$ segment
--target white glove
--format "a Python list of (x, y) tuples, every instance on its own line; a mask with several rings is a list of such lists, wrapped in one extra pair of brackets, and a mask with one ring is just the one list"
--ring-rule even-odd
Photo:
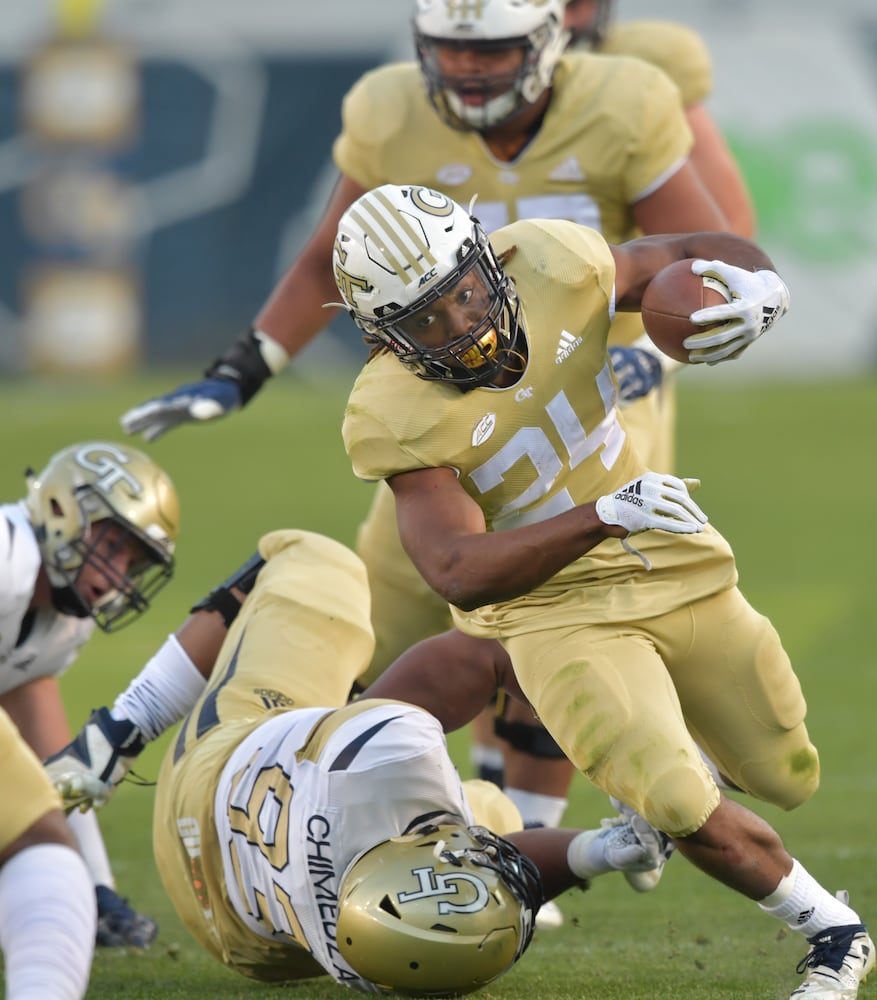
[(726, 287), (732, 299), (728, 303), (709, 307), (694, 312), (690, 318), (692, 323), (706, 325), (721, 322), (718, 328), (689, 336), (683, 342), (683, 347), (690, 352), (689, 359), (692, 364), (703, 363), (710, 365), (735, 358), (785, 314), (789, 307), (789, 292), (783, 281), (775, 272), (768, 270), (751, 271), (716, 260), (710, 261), (699, 259), (692, 262), (691, 271), (696, 275), (713, 278)]
[(62, 799), (65, 813), (69, 814), (75, 809), (85, 812), (90, 808), (99, 808), (106, 803), (113, 790), (112, 786), (104, 783), (83, 764), (74, 758), (68, 758), (45, 764), (49, 777)]
[(63, 799), (66, 813), (77, 807), (82, 811), (105, 804), (112, 792), (124, 779), (145, 744), (139, 728), (129, 721), (113, 719), (109, 710), (104, 707), (95, 710), (72, 742), (43, 762), (50, 778)]
[(702, 531), (708, 520), (707, 516), (691, 498), (688, 492), (695, 490), (701, 483), (696, 479), (680, 479), (672, 475), (649, 472), (619, 488), (615, 493), (600, 497), (596, 502), (596, 514), (603, 523), (624, 526), (632, 535), (652, 528), (677, 533), (697, 533)]

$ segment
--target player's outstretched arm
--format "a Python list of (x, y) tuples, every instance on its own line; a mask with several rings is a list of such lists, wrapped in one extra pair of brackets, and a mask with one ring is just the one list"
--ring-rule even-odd
[(126, 411), (120, 419), (122, 428), (129, 434), (142, 433), (147, 441), (152, 441), (182, 423), (210, 421), (229, 414), (245, 405), (256, 393), (268, 378), (285, 367), (289, 357), (284, 349), (268, 335), (259, 330), (249, 330), (207, 369), (201, 381), (185, 384), (164, 395), (149, 400)]
[(164, 643), (115, 701), (113, 708), (103, 707), (96, 709), (74, 739), (44, 762), (50, 777), (63, 800), (66, 811), (103, 806), (125, 778), (144, 747), (190, 711), (204, 690), (230, 626), (265, 562), (257, 552), (192, 608), (189, 616)]
[(72, 742), (46, 760), (45, 766), (49, 776), (62, 798), (65, 811), (69, 813), (77, 807), (83, 811), (104, 805), (127, 774), (136, 758), (146, 744), (138, 727), (126, 720), (117, 721), (112, 718), (108, 708), (103, 707), (95, 710)]
[(203, 423), (233, 413), (249, 402), (271, 376), (281, 371), (293, 357), (322, 330), (331, 317), (323, 305), (339, 298), (331, 269), (332, 249), (341, 215), (365, 190), (342, 174), (338, 182), (322, 219), (300, 255), (282, 278), (257, 316), (252, 328), (240, 337), (206, 369), (203, 380), (187, 383), (167, 393), (134, 406), (121, 416), (121, 426), (128, 434), (141, 434), (150, 441), (185, 423)]

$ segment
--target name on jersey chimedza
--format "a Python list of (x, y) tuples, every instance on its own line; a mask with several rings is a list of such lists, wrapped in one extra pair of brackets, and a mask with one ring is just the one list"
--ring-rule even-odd
[(563, 329), (560, 336), (556, 352), (555, 364), (561, 365), (583, 342), (583, 337), (574, 335)]
[(616, 493), (614, 498), (626, 502), (630, 503), (635, 506), (642, 507), (643, 503), (641, 495), (641, 481), (639, 479), (629, 485), (623, 490)]

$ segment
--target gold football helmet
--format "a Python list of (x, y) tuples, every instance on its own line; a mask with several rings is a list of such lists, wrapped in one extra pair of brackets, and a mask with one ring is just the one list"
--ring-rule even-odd
[[(157, 591), (171, 579), (174, 567), (173, 552), (179, 529), (179, 501), (169, 476), (145, 454), (132, 448), (101, 440), (72, 445), (56, 453), (38, 476), (28, 469), (26, 505), (52, 589), (53, 604), (61, 613), (94, 618), (99, 627), (108, 632), (122, 627), (144, 612)], [(123, 576), (101, 552), (107, 547), (98, 544), (103, 534), (111, 530), (116, 536), (113, 541), (115, 549), (128, 544), (136, 554)], [(76, 585), (83, 566), (94, 566), (112, 586), (96, 600), (89, 599)]]
[(503, 975), (523, 953), (532, 938), (534, 913), (542, 903), (541, 880), (536, 866), (509, 842), (480, 827), (445, 826), (383, 842), (354, 861), (341, 882), (336, 938), (341, 954), (358, 974), (383, 990), (417, 996), (459, 996), (473, 991)]

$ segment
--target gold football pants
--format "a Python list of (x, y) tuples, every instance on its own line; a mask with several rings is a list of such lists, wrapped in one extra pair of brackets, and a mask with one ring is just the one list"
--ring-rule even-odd
[(819, 763), (804, 722), (806, 707), (799, 683), (775, 628), (734, 588), (663, 615), (625, 624), (550, 627), (550, 618), (543, 614), (537, 630), (505, 640), (522, 688), (545, 725), (576, 766), (597, 786), (627, 803), (658, 828), (673, 836), (687, 836), (701, 827), (718, 803), (718, 791), (698, 752), (696, 742), (733, 783), (755, 797), (789, 810), (807, 800), (818, 787)]

